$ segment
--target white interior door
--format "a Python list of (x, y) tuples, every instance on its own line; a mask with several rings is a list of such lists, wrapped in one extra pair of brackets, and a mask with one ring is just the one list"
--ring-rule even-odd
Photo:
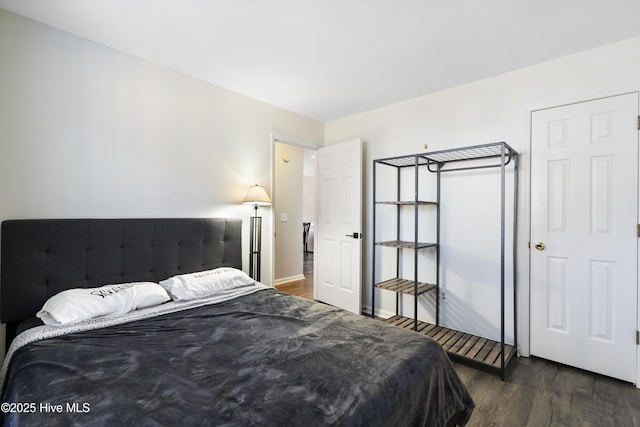
[(636, 383), (637, 275), (638, 259), (636, 226), (638, 218), (638, 134), (636, 122), (638, 114), (638, 94), (628, 94), (532, 112), (531, 189), (531, 325), (530, 336), (531, 354), (594, 372)]
[(318, 194), (315, 262), (317, 300), (360, 314), (361, 310), (361, 260), (362, 244), (361, 233), (362, 211), (362, 142), (358, 139), (318, 149)]

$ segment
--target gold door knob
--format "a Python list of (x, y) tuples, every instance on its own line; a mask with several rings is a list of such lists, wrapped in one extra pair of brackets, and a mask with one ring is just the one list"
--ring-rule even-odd
[(538, 250), (541, 251), (545, 249), (545, 244), (542, 242), (537, 242), (534, 247)]

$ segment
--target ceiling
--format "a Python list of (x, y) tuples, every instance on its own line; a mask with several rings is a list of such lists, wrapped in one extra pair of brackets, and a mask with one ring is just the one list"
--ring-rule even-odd
[(0, 0), (0, 7), (82, 37), (296, 113), (325, 122), (406, 100), (584, 50), (640, 35), (640, 0), (278, 0)]

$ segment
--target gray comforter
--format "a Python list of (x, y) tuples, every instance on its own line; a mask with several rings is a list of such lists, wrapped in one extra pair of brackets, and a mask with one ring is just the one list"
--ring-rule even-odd
[(328, 306), (269, 289), (224, 302), (144, 319), (119, 325), (41, 340), (22, 347), (13, 354), (4, 390), (4, 425), (53, 425), (222, 426), (442, 426), (466, 423), (474, 406), (473, 402), (441, 347), (424, 336)]

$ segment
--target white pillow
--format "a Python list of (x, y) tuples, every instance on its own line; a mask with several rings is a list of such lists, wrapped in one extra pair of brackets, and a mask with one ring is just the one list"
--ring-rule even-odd
[(134, 282), (130, 283), (108, 285), (96, 288), (69, 289), (61, 292), (48, 299), (41, 310), (36, 314), (45, 324), (58, 326), (102, 316), (128, 313), (134, 310), (160, 304), (169, 301), (170, 297), (164, 289), (156, 283), (148, 282)]
[(230, 289), (251, 285), (256, 282), (242, 271), (231, 267), (222, 267), (216, 269), (193, 273), (174, 276), (168, 279), (159, 282), (171, 295), (174, 300), (189, 300), (211, 296)]

